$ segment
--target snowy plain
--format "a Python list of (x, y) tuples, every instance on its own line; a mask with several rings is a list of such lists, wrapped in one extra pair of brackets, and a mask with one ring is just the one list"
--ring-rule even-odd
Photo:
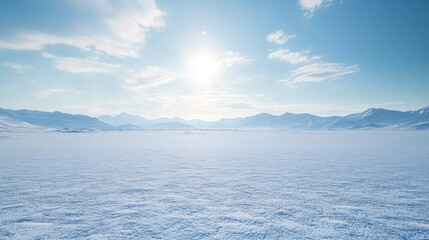
[(429, 131), (331, 131), (309, 132), (264, 131), (152, 131), (148, 130), (74, 133), (48, 132), (44, 131), (29, 133), (0, 133), (0, 239), (429, 239)]

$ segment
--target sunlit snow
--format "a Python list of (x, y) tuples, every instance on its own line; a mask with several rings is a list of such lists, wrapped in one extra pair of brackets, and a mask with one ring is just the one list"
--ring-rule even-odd
[(149, 131), (131, 131), (72, 133), (48, 132), (20, 133), (4, 133), (0, 137), (0, 239), (239, 239), (429, 239), (429, 135), (427, 131), (335, 131), (313, 132), (259, 131)]

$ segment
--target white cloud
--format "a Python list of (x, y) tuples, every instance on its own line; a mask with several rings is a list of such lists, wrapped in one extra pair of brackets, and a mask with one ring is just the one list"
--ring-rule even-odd
[(297, 36), (295, 35), (285, 35), (283, 31), (281, 30), (274, 32), (269, 34), (267, 37), (267, 41), (277, 43), (275, 44), (281, 45), (286, 43), (289, 39), (294, 38)]
[(144, 88), (155, 87), (175, 81), (179, 76), (179, 74), (174, 73), (161, 68), (157, 66), (148, 66), (140, 71), (128, 70), (128, 76), (125, 78), (123, 86), (125, 89), (134, 90), (139, 90)]
[(25, 71), (26, 70), (34, 68), (30, 66), (27, 66), (19, 64), (7, 62), (6, 62), (4, 63), (3, 64), (3, 65), (13, 69), (15, 72), (20, 73), (24, 73)]
[(314, 55), (316, 56), (312, 56), (311, 59), (312, 60), (318, 60), (322, 58), (322, 56), (318, 55)]
[(56, 68), (63, 71), (67, 72), (76, 73), (86, 73), (90, 72), (103, 73), (110, 73), (115, 72), (120, 69), (120, 65), (101, 62), (89, 59), (79, 58), (75, 58), (59, 57), (45, 52), (41, 54), (44, 57), (53, 59)]
[(291, 64), (303, 63), (307, 63), (313, 61), (318, 60), (322, 58), (323, 57), (319, 55), (309, 56), (310, 51), (309, 50), (298, 52), (293, 52), (288, 49), (280, 49), (278, 50), (273, 52), (268, 55), (269, 60), (270, 59), (276, 59), (287, 62)]
[(301, 63), (306, 63), (310, 61), (309, 57), (306, 55), (302, 53), (298, 52), (291, 52), (290, 50), (286, 49), (281, 49), (274, 52), (273, 52), (268, 55), (269, 59), (276, 59), (287, 62), (292, 64)]
[(55, 94), (60, 93), (70, 92), (73, 89), (71, 88), (49, 88), (42, 91), (35, 96), (38, 98), (46, 98), (50, 97)]
[(334, 1), (332, 0), (300, 0), (299, 2), (301, 6), (302, 9), (306, 11), (306, 15), (311, 16), (315, 11), (316, 10), (323, 6), (328, 6)]
[(229, 67), (233, 65), (234, 64), (248, 64), (254, 61), (243, 56), (238, 53), (230, 51), (226, 51), (228, 52), (224, 52), (224, 55), (220, 62), (221, 66), (225, 67)]
[[(156, 5), (155, 0), (124, 1), (72, 1), (71, 4), (75, 11), (81, 12), (81, 16), (76, 24), (79, 27), (70, 30), (68, 35), (34, 31), (24, 32), (6, 40), (0, 40), (0, 49), (25, 50), (42, 50), (46, 45), (57, 44), (66, 44), (86, 51), (94, 49), (96, 51), (119, 57), (136, 57), (145, 40), (145, 34), (149, 29), (162, 27), (164, 24), (162, 18), (164, 14)], [(91, 25), (86, 21), (91, 17)], [(92, 17), (97, 15), (97, 19)], [(78, 11), (83, 9), (86, 11)]]
[(293, 71), (289, 78), (284, 80), (279, 80), (293, 86), (293, 84), (297, 83), (306, 82), (319, 82), (325, 80), (332, 79), (336, 79), (341, 76), (353, 73), (359, 71), (359, 65), (352, 65), (348, 66), (342, 63), (331, 63), (321, 62), (319, 63), (315, 63), (303, 66)]

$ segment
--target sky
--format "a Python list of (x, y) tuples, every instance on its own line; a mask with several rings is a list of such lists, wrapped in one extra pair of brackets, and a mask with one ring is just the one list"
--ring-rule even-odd
[(274, 0), (268, 1), (246, 0), (185, 0), (181, 1), (161, 0), (116, 1), (54, 0), (2, 0), (0, 4), (0, 108), (58, 111), (95, 116), (125, 112), (153, 119), (163, 117), (181, 117), (187, 119), (215, 120), (228, 117), (242, 117), (264, 112), (273, 114), (294, 113), (310, 113), (322, 116), (345, 115), (362, 111), (371, 107), (401, 110), (415, 110), (429, 105), (429, 14), (429, 1), (383, 0)]

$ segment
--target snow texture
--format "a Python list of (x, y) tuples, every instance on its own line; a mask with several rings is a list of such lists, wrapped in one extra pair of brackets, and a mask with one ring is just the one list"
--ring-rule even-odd
[(6, 132), (14, 133), (21, 132), (25, 133), (28, 132), (39, 131), (48, 130), (48, 128), (34, 125), (30, 124), (26, 122), (22, 121), (9, 117), (0, 115), (0, 133), (8, 133)]
[(54, 132), (1, 135), (0, 140), (0, 239), (429, 239), (429, 134), (425, 131), (340, 131), (314, 132), (254, 131), (138, 131), (70, 133)]

